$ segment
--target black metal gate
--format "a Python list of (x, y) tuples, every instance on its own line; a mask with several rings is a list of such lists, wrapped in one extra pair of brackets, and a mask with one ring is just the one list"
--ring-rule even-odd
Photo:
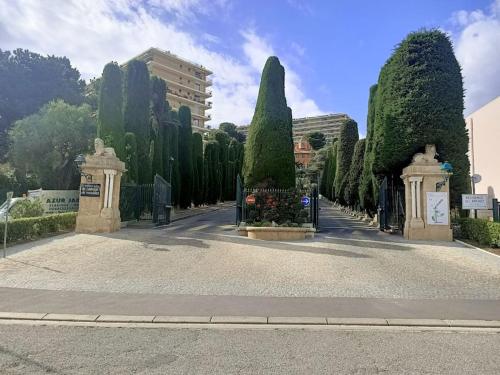
[(122, 221), (145, 220), (149, 220), (156, 225), (164, 225), (170, 223), (171, 203), (171, 185), (160, 176), (156, 174), (153, 184), (144, 184), (140, 185), (129, 183), (125, 183), (121, 185), (120, 196), (120, 215)]
[(171, 203), (171, 185), (167, 182), (160, 176), (157, 174), (154, 179), (154, 190), (153, 211), (152, 220), (155, 225), (165, 225), (170, 223)]
[(379, 227), (381, 231), (388, 230), (403, 233), (404, 229), (405, 216), (404, 207), (404, 187), (399, 184), (395, 183), (393, 176), (386, 176), (381, 184), (379, 192), (379, 204), (378, 211)]
[(239, 225), (242, 220), (243, 210), (243, 203), (244, 187), (242, 183), (240, 175), (238, 174), (236, 181), (236, 225)]

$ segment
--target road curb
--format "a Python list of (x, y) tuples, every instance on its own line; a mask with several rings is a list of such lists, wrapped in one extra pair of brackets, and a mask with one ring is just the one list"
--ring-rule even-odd
[(359, 318), (313, 317), (295, 317), (235, 316), (155, 316), (151, 315), (145, 316), (119, 315), (97, 315), (46, 313), (14, 312), (0, 312), (0, 321), (24, 321), (67, 322), (110, 323), (146, 323), (152, 325), (164, 323), (177, 324), (214, 325), (218, 324), (233, 325), (271, 325), (302, 326), (306, 325), (353, 326), (422, 327), (470, 328), (500, 328), (500, 320), (474, 320), (434, 319)]
[(454, 239), (454, 241), (461, 244), (466, 247), (481, 251), (482, 252), (483, 252), (496, 257), (500, 257), (500, 255), (498, 255), (496, 254), (483, 249), (470, 244), (460, 240), (456, 239)]

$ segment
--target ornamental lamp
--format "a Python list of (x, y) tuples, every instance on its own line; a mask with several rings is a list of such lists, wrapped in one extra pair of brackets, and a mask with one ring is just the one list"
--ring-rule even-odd
[(443, 179), (443, 180), (436, 183), (436, 191), (440, 191), (442, 187), (444, 187), (453, 173), (452, 174), (453, 170), (452, 164), (446, 161), (443, 163), (441, 163), (440, 168)]

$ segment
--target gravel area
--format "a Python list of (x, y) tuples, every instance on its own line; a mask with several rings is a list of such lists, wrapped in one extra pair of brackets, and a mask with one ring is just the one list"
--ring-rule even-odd
[(230, 224), (233, 209), (227, 209), (183, 220), (163, 229), (125, 229), (113, 235), (69, 234), (11, 248), (8, 259), (0, 259), (0, 287), (111, 292), (213, 295), (342, 297), (426, 298), (500, 299), (500, 257), (456, 244), (438, 244), (360, 240), (355, 236), (343, 237), (332, 231), (319, 235), (316, 240), (290, 243), (258, 241), (237, 237)]

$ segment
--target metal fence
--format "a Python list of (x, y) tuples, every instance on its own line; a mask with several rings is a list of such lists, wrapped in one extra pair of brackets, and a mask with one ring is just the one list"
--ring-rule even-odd
[(301, 224), (310, 223), (316, 227), (318, 223), (318, 198), (317, 189), (243, 189), (237, 189), (237, 224), (242, 221), (249, 223), (262, 222), (274, 222), (278, 224)]

